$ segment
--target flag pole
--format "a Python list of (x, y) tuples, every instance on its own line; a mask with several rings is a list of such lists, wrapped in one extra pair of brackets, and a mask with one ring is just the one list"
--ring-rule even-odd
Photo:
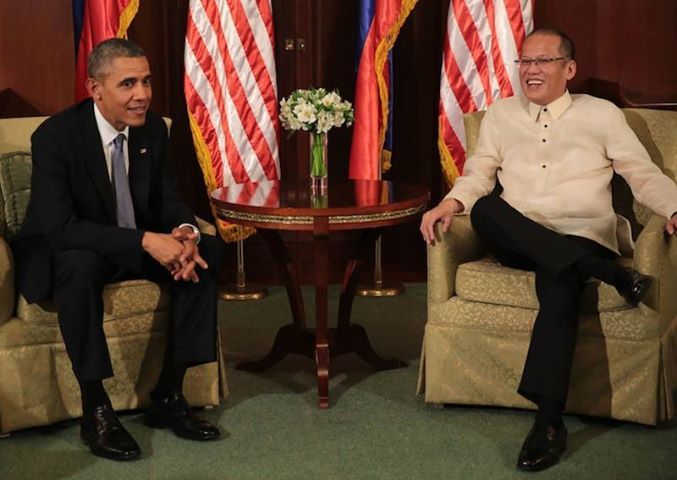
[[(366, 284), (358, 284), (355, 294), (359, 296), (368, 297), (386, 297), (397, 296), (405, 291), (404, 285), (398, 282), (384, 282), (382, 274), (382, 235), (379, 236), (375, 243), (373, 282)], [(378, 168), (379, 181), (382, 181), (382, 168)]]
[(268, 293), (266, 288), (263, 286), (246, 282), (244, 255), (244, 241), (242, 238), (242, 227), (237, 224), (237, 262), (236, 283), (225, 284), (219, 288), (218, 297), (223, 300), (257, 300), (266, 297)]

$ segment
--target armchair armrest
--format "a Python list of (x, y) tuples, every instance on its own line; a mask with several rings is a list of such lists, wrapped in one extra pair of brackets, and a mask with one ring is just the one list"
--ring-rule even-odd
[(671, 320), (677, 316), (677, 277), (677, 240), (674, 236), (667, 238), (664, 229), (666, 222), (665, 218), (653, 214), (638, 237), (635, 247), (633, 267), (643, 273), (654, 277), (654, 282), (643, 302), (651, 308), (657, 310), (660, 320), (659, 331), (663, 331)]
[(479, 238), (472, 228), (469, 215), (456, 215), (447, 233), (442, 233), (440, 224), (436, 224), (436, 242), (432, 245), (428, 245), (427, 250), (428, 286), (428, 304), (447, 301), (455, 292), (455, 276), (458, 266), (463, 263), (479, 259), (484, 254), (484, 249)]
[(15, 285), (13, 259), (9, 246), (3, 237), (0, 237), (0, 325), (7, 321), (11, 317), (14, 310), (16, 297), (15, 296)]

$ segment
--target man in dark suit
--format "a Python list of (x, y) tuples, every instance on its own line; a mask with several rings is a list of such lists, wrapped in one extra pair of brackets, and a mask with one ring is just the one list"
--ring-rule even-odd
[(213, 237), (200, 237), (194, 217), (179, 195), (176, 180), (170, 170), (168, 133), (162, 118), (148, 111), (151, 99), (151, 74), (145, 52), (129, 40), (111, 39), (101, 43), (89, 55), (87, 89), (92, 97), (46, 120), (32, 136), (33, 167), (31, 196), (26, 219), (13, 247), (17, 265), (19, 289), (30, 303), (52, 298), (57, 308), (60, 328), (72, 366), (81, 389), (83, 412), (80, 434), (94, 455), (119, 460), (139, 458), (140, 448), (118, 420), (101, 381), (114, 375), (104, 334), (102, 291), (106, 283), (131, 278), (144, 278), (171, 283), (172, 313), (164, 364), (144, 420), (147, 425), (158, 428), (169, 427), (177, 436), (197, 440), (210, 440), (219, 437), (218, 428), (192, 414), (181, 391), (186, 368), (216, 360), (216, 298), (217, 276), (222, 254), (221, 244)]

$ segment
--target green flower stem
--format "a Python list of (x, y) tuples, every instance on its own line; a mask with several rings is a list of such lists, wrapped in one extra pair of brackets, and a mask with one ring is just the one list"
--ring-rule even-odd
[(324, 151), (324, 138), (327, 133), (321, 133), (311, 132), (311, 172), (311, 176), (316, 177), (322, 177), (327, 175), (327, 169), (323, 159)]

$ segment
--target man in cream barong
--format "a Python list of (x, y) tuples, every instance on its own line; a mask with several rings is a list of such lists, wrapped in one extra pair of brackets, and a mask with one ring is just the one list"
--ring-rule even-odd
[(651, 283), (651, 278), (614, 262), (618, 254), (633, 250), (628, 222), (613, 211), (610, 182), (615, 172), (624, 178), (638, 201), (666, 219), (665, 233), (673, 236), (677, 230), (677, 185), (660, 171), (625, 121), (623, 113), (611, 103), (586, 95), (570, 95), (566, 84), (576, 73), (574, 44), (566, 34), (553, 29), (540, 29), (530, 34), (524, 42), (519, 64), (523, 96), (499, 100), (490, 107), (483, 119), (476, 151), (466, 163), (463, 174), (440, 204), (425, 214), (421, 223), (421, 233), (427, 243), (435, 242), (434, 227), (438, 221), (446, 232), (456, 214), (470, 214), (473, 227), (502, 265), (536, 272), (536, 293), (540, 303), (518, 392), (538, 405), (535, 421), (519, 453), (517, 465), (520, 470), (543, 470), (557, 463), (566, 447), (567, 432), (562, 419), (562, 411), (566, 402), (576, 337), (579, 300), (585, 282), (590, 276), (614, 286), (629, 304), (636, 305), (641, 302)]

